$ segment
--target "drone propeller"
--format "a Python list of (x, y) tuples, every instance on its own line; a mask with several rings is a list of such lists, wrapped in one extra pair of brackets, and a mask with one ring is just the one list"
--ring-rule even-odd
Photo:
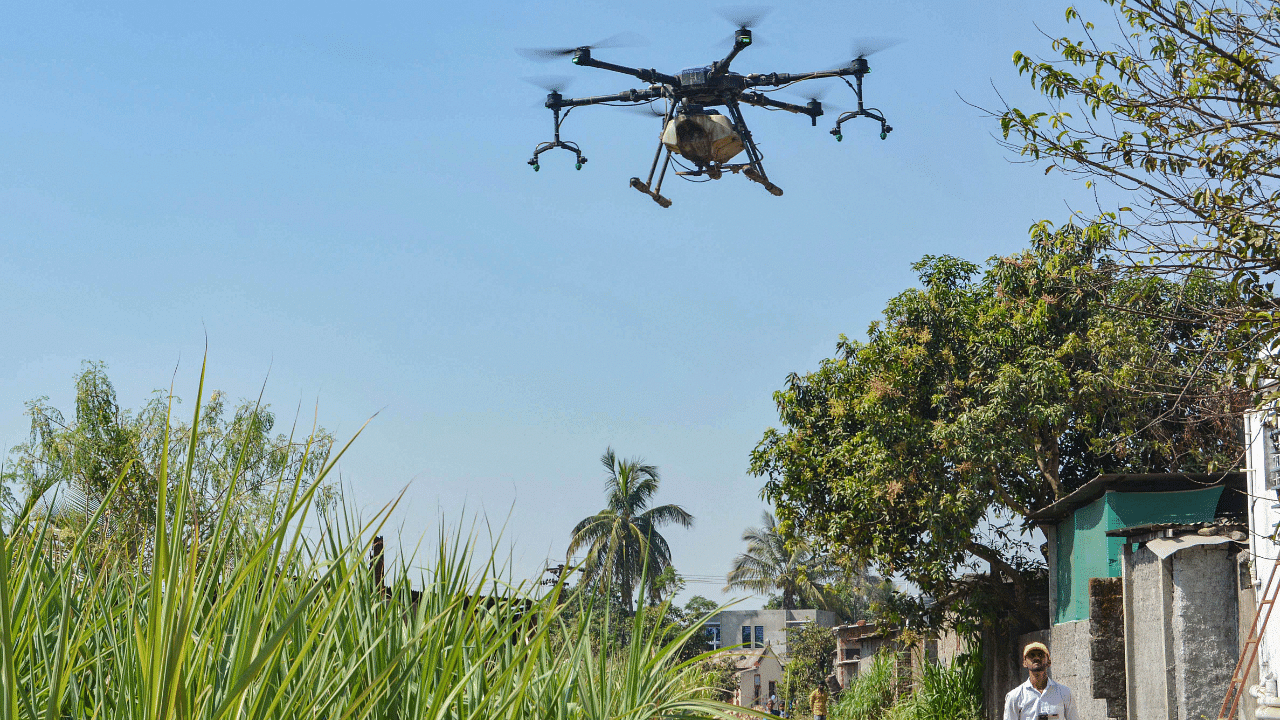
[(820, 102), (825, 110), (836, 112), (841, 112), (845, 109), (837, 104), (827, 102), (823, 99), (836, 87), (833, 83), (812, 88), (809, 92), (783, 91), (786, 94), (812, 102)]
[(560, 93), (566, 89), (574, 80), (571, 76), (554, 75), (552, 76), (542, 76), (522, 77), (524, 81), (541, 88), (545, 90), (549, 93)]
[(517, 48), (516, 52), (528, 59), (541, 62), (545, 62), (572, 55), (580, 49), (590, 50), (626, 47), (634, 47), (646, 44), (645, 39), (636, 33), (624, 32), (603, 39), (589, 45), (561, 48)]
[(764, 6), (730, 6), (716, 9), (717, 14), (734, 25), (741, 30), (749, 30), (757, 25), (772, 11), (772, 7)]
[(872, 55), (900, 44), (902, 40), (898, 38), (872, 37), (854, 39), (850, 46), (852, 60), (842, 62), (836, 65), (832, 69), (848, 68), (855, 60), (864, 59)]

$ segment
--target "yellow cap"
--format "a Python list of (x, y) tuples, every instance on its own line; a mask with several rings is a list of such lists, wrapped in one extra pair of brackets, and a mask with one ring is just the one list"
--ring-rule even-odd
[(1041, 650), (1048, 658), (1049, 654), (1048, 648), (1044, 643), (1038, 642), (1031, 642), (1024, 647), (1023, 654), (1024, 659), (1032, 650)]

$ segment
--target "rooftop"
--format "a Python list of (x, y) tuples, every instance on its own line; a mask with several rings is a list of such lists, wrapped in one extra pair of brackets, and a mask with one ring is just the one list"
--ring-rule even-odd
[(1099, 498), (1109, 491), (1130, 492), (1173, 492), (1202, 489), (1222, 485), (1233, 488), (1245, 489), (1245, 474), (1240, 472), (1223, 472), (1219, 473), (1152, 473), (1108, 474), (1099, 475), (1065, 497), (1037, 511), (1030, 513), (1026, 518), (1036, 523), (1055, 522)]

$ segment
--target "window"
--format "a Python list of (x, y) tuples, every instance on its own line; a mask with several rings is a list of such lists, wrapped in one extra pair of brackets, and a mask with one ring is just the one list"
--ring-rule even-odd
[(844, 648), (843, 653), (843, 660), (857, 660), (860, 656), (860, 648)]
[(742, 632), (741, 636), (743, 645), (746, 649), (752, 647), (751, 626), (745, 625), (741, 627)]
[(761, 692), (761, 676), (758, 674), (754, 674), (754, 699), (753, 704), (759, 704)]
[(754, 631), (755, 638), (754, 641), (754, 647), (759, 648), (764, 647), (764, 626), (755, 626)]
[(769, 697), (772, 698), (776, 697), (776, 681), (771, 680), (768, 684), (768, 689)]
[(719, 623), (708, 623), (704, 629), (707, 643), (710, 649), (717, 650), (721, 647), (722, 642), (721, 635), (721, 629)]

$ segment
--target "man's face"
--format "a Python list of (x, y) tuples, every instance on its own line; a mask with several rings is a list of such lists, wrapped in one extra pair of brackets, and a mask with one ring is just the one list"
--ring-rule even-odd
[(1048, 669), (1050, 665), (1050, 660), (1045, 652), (1037, 648), (1030, 651), (1024, 656), (1023, 667), (1033, 672), (1042, 672)]

